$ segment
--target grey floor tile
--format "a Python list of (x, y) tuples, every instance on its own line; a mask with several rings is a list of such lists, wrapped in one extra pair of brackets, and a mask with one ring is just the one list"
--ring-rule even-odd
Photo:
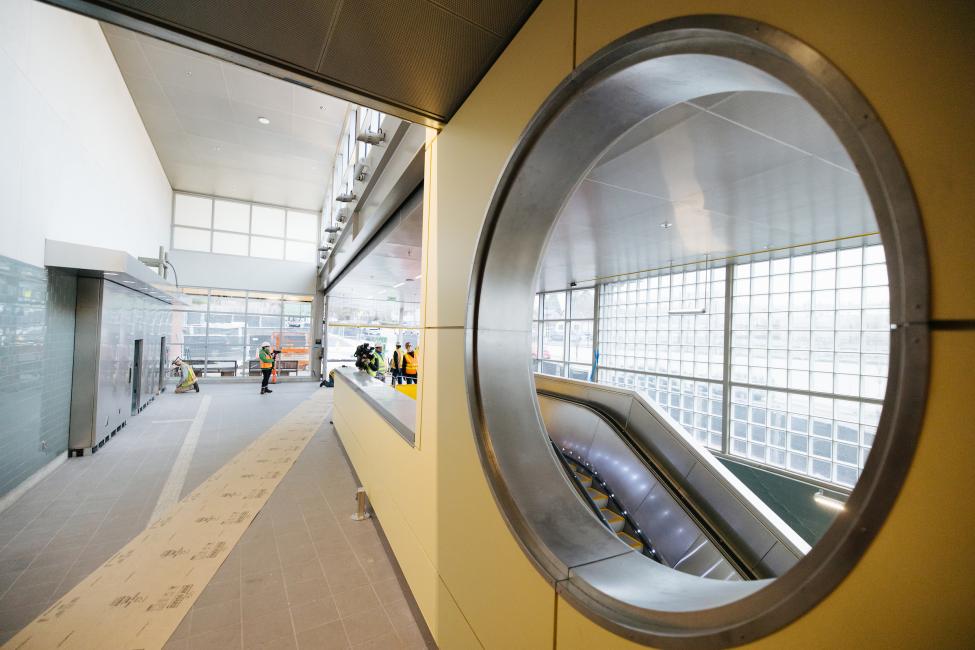
[(230, 650), (241, 647), (242, 634), (240, 625), (231, 625), (220, 628), (209, 630), (199, 635), (190, 635), (188, 638), (190, 650)]
[(196, 602), (199, 607), (203, 607), (218, 604), (232, 600), (240, 600), (241, 596), (241, 590), (239, 581), (227, 581), (216, 583), (212, 582), (208, 584)]
[(384, 610), (380, 608), (362, 611), (341, 619), (351, 645), (359, 644), (395, 631)]
[(187, 636), (179, 639), (171, 638), (165, 643), (162, 650), (190, 650), (190, 640)]
[(315, 578), (315, 579), (299, 582), (287, 587), (287, 595), (289, 604), (293, 607), (324, 598), (330, 595), (329, 585), (324, 578)]
[(0, 600), (0, 610), (17, 609), (22, 607), (37, 606), (41, 609), (50, 602), (52, 596), (60, 581), (51, 581), (42, 583), (32, 583), (18, 588), (16, 584)]
[(334, 597), (340, 616), (344, 618), (363, 611), (375, 610), (381, 606), (379, 599), (370, 584), (348, 590), (338, 591), (334, 592)]
[(280, 609), (258, 614), (254, 614), (246, 617), (243, 626), (243, 639), (245, 648), (254, 648), (271, 641), (294, 633), (289, 609)]
[(292, 621), (296, 632), (300, 632), (318, 627), (324, 624), (339, 620), (340, 617), (335, 603), (332, 597), (327, 596), (321, 599), (291, 607)]
[(395, 632), (391, 632), (378, 637), (376, 637), (359, 644), (352, 646), (354, 650), (388, 650), (401, 649), (406, 647), (405, 643)]
[(286, 587), (296, 583), (314, 579), (322, 579), (326, 576), (317, 560), (313, 562), (289, 565), (282, 568), (282, 574)]
[(401, 601), (405, 601), (406, 596), (398, 579), (396, 576), (372, 583), (372, 586), (376, 593), (381, 603), (385, 606)]
[(348, 639), (341, 621), (336, 621), (297, 633), (297, 639), (300, 650), (342, 650), (350, 647)]
[(234, 625), (240, 627), (242, 622), (241, 604), (240, 600), (228, 600), (220, 603), (193, 608), (193, 615), (190, 627), (190, 636), (195, 636), (216, 629)]
[(325, 566), (326, 578), (333, 592), (340, 592), (368, 584), (368, 580), (366, 575), (362, 568), (356, 563), (351, 563), (343, 566)]
[[(406, 602), (373, 522), (351, 522), (352, 498), (356, 485), (333, 430), (323, 426), (270, 499), (177, 630), (167, 648), (349, 648), (347, 629), (364, 647), (424, 647), (422, 637), (413, 620), (394, 606)], [(0, 516), (0, 596), (29, 566), (31, 572), (23, 585), (58, 582), (51, 594), (67, 592), (145, 527), (189, 423), (151, 424), (155, 420), (187, 418), (193, 404), (168, 393), (94, 456), (70, 460)], [(207, 386), (214, 399), (182, 492), (188, 494), (317, 388), (299, 384), (290, 402), (276, 401), (255, 416), (251, 385)], [(43, 604), (0, 609), (0, 643), (44, 610)], [(333, 590), (344, 596), (342, 614)], [(290, 385), (275, 396), (287, 397)], [(92, 494), (78, 500), (74, 494)]]

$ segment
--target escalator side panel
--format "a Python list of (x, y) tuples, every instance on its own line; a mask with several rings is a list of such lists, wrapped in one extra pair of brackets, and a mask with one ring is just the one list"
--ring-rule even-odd
[(632, 520), (649, 539), (665, 565), (673, 566), (686, 559), (692, 550), (701, 555), (693, 562), (685, 561), (686, 568), (677, 569), (686, 572), (713, 572), (721, 566), (722, 554), (702, 531), (699, 525), (624, 440), (613, 424), (588, 407), (568, 400), (539, 395), (540, 412), (546, 429), (555, 444), (569, 452), (575, 450), (574, 458), (592, 466), (613, 490), (614, 497), (627, 511)]
[(628, 508), (637, 509), (642, 503), (651, 490), (658, 483), (655, 477), (649, 473), (641, 461), (608, 423), (600, 419), (590, 451), (589, 460), (602, 477), (614, 491), (617, 499)]
[(798, 560), (794, 553), (783, 544), (778, 541), (759, 563), (763, 575), (781, 575), (795, 564)]
[(538, 401), (543, 421), (553, 442), (572, 456), (578, 458), (588, 458), (597, 426), (603, 423), (594, 412), (584, 409), (570, 409), (560, 408), (559, 401), (539, 395)]
[[(686, 476), (685, 490), (701, 511), (725, 533), (725, 541), (739, 550), (741, 560), (759, 577), (775, 577), (764, 570), (761, 561), (777, 542), (775, 537), (751, 512), (741, 507), (736, 496), (719, 484), (707, 469), (698, 462)], [(793, 563), (799, 559), (793, 556)]]
[(674, 502), (673, 498), (665, 488), (658, 483), (635, 512), (631, 513), (634, 521), (648, 534), (655, 548), (665, 564), (672, 567), (687, 554), (700, 534), (698, 526), (688, 514)]
[(687, 450), (687, 443), (683, 440), (679, 439), (650, 412), (635, 405), (631, 412), (630, 423), (627, 430), (639, 444), (643, 446), (665, 470), (675, 477), (682, 477), (687, 475), (696, 464), (698, 460)]

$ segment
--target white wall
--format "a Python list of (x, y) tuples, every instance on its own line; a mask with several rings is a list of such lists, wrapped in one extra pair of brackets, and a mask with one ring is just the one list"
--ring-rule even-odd
[(201, 287), (261, 291), (277, 293), (314, 294), (316, 278), (316, 265), (299, 262), (179, 250), (173, 250), (169, 252), (170, 261), (176, 270), (180, 287)]
[(98, 22), (30, 0), (0, 0), (0, 228), (0, 254), (43, 267), (44, 239), (49, 238), (127, 251), (133, 255), (157, 256), (160, 243), (168, 248), (172, 191)]

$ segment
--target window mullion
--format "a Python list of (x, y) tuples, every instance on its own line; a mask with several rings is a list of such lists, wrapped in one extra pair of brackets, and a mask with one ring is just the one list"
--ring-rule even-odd
[(723, 393), (722, 406), (722, 438), (721, 451), (724, 455), (730, 453), (731, 364), (732, 360), (731, 347), (732, 342), (731, 333), (733, 309), (733, 297), (734, 264), (729, 262), (726, 266), (725, 277), (723, 352), (723, 368), (722, 389)]

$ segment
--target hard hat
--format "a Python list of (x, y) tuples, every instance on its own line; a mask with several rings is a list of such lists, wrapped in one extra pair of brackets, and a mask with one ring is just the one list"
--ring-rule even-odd
[(271, 343), (269, 342), (263, 342), (261, 345), (262, 349), (264, 347), (271, 347)]

